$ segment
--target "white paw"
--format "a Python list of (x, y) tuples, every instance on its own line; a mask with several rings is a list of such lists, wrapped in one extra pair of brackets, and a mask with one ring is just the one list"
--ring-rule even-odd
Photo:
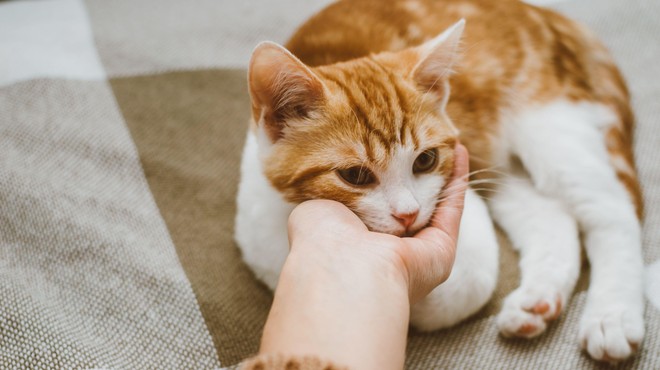
[(506, 337), (517, 337), (532, 338), (537, 336), (544, 332), (548, 322), (554, 320), (560, 315), (564, 300), (561, 295), (551, 288), (538, 286), (532, 287), (520, 287), (509, 295), (505, 300), (502, 309), (497, 318), (497, 325), (502, 335)]
[(587, 351), (591, 357), (597, 360), (612, 362), (620, 361), (626, 359), (637, 350), (644, 336), (644, 325), (642, 313), (638, 310), (622, 308), (610, 309), (601, 309), (587, 310), (582, 318), (579, 337), (583, 349)]

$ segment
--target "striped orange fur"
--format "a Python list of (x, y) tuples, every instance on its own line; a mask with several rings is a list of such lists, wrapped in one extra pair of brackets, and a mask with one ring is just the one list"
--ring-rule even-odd
[[(513, 0), (340, 0), (327, 7), (300, 27), (284, 48), (274, 43), (263, 43), (254, 50), (248, 73), (254, 123), (246, 144), (238, 202), (237, 237), (246, 261), (269, 286), (275, 287), (280, 265), (270, 261), (283, 261), (288, 250), (284, 227), (272, 220), (284, 220), (296, 203), (319, 197), (343, 202), (372, 230), (397, 235), (411, 235), (427, 225), (453, 168), (453, 153), (458, 140), (469, 148), (473, 181), (466, 197), (457, 257), (450, 279), (411, 308), (411, 323), (420, 330), (434, 330), (454, 325), (479, 310), (489, 300), (497, 281), (498, 247), (491, 217), (502, 227), (521, 254), (521, 285), (505, 299), (495, 323), (504, 336), (533, 337), (540, 335), (568, 304), (580, 271), (580, 234), (591, 265), (591, 284), (579, 331), (579, 340), (594, 360), (624, 360), (636, 351), (644, 335), (640, 222), (644, 208), (632, 150), (634, 118), (625, 81), (605, 47), (584, 27), (552, 11)], [(253, 224), (261, 225), (259, 233), (253, 233)], [(490, 197), (478, 198), (475, 189)]]
[[(513, 0), (491, 1), (486, 0), (392, 1), (386, 6), (379, 0), (337, 1), (302, 26), (286, 45), (321, 83), (314, 91), (328, 90), (333, 98), (321, 102), (325, 124), (306, 128), (320, 141), (359, 141), (364, 144), (371, 161), (387, 161), (388, 150), (395, 142), (420, 146), (420, 132), (438, 135), (435, 141), (442, 142), (455, 138), (450, 123), (433, 127), (420, 118), (436, 117), (434, 104), (420, 87), (412, 83), (410, 74), (420, 57), (411, 48), (435, 36), (461, 18), (466, 19), (468, 26), (464, 34), (458, 63), (452, 66), (451, 93), (446, 112), (460, 132), (460, 139), (471, 152), (471, 169), (478, 170), (496, 165), (499, 159), (494, 159), (503, 112), (512, 112), (522, 106), (540, 105), (557, 97), (608, 104), (619, 115), (621, 124), (608, 132), (608, 147), (617, 173), (628, 190), (641, 216), (642, 200), (631, 149), (633, 121), (627, 89), (619, 72), (605, 48), (583, 27), (551, 11)], [(340, 163), (347, 153), (339, 153), (326, 164), (299, 161), (315, 148), (305, 141), (290, 140), (291, 145), (279, 149), (267, 169), (273, 184), (293, 201), (326, 196), (351, 204), (360, 192), (347, 193), (327, 185), (323, 178), (332, 168), (328, 163)], [(448, 149), (441, 154), (451, 164), (451, 145), (443, 145)], [(255, 119), (260, 115), (259, 107), (255, 107)], [(312, 104), (309, 95), (302, 104)], [(448, 164), (442, 171), (450, 173)], [(301, 170), (300, 164), (310, 167)]]
[[(635, 168), (632, 147), (634, 119), (626, 83), (604, 46), (584, 27), (554, 12), (513, 0), (339, 0), (304, 23), (285, 46), (264, 42), (254, 50), (248, 75), (254, 120), (244, 154), (237, 218), (237, 238), (247, 262), (272, 289), (288, 249), (284, 220), (296, 203), (315, 198), (335, 199), (351, 208), (371, 230), (398, 235), (412, 235), (428, 223), (452, 171), (454, 149), (458, 140), (469, 148), (473, 180), (467, 194), (456, 259), (450, 279), (411, 307), (411, 324), (421, 330), (436, 330), (454, 325), (484, 307), (496, 287), (498, 245), (491, 217), (500, 225), (520, 252), (521, 285), (506, 297), (495, 322), (503, 336), (536, 337), (567, 308), (580, 271), (580, 234), (591, 265), (590, 286), (578, 336), (586, 351), (596, 360), (621, 360), (633, 355), (644, 337), (641, 236), (642, 196)], [(490, 197), (476, 197), (475, 189)]]

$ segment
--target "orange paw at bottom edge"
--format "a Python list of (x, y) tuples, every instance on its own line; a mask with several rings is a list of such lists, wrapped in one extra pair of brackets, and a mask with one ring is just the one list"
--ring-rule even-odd
[(525, 323), (517, 330), (517, 334), (522, 335), (528, 335), (534, 333), (537, 329), (537, 328), (534, 324), (526, 323)]

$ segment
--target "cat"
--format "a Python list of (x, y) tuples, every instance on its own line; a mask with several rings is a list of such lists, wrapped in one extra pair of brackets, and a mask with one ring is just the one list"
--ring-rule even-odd
[(288, 250), (287, 217), (297, 203), (320, 197), (340, 201), (356, 213), (371, 230), (400, 235), (410, 235), (427, 225), (453, 167), (453, 150), (458, 140), (470, 151), (472, 188), (467, 191), (455, 266), (448, 280), (411, 308), (411, 325), (424, 332), (449, 327), (474, 314), (488, 302), (495, 288), (498, 272), (498, 245), (492, 219), (504, 230), (520, 254), (521, 285), (506, 298), (496, 321), (501, 335), (531, 338), (540, 335), (568, 304), (580, 271), (580, 232), (591, 267), (591, 282), (579, 330), (580, 345), (596, 360), (615, 361), (626, 359), (636, 351), (644, 336), (641, 235), (642, 199), (632, 153), (633, 116), (626, 84), (605, 47), (582, 26), (554, 12), (513, 0), (401, 0), (384, 2), (377, 0), (336, 1), (303, 24), (284, 47), (268, 41), (256, 46), (247, 72), (253, 118), (242, 158), (235, 237), (246, 263), (267, 286), (274, 290)]

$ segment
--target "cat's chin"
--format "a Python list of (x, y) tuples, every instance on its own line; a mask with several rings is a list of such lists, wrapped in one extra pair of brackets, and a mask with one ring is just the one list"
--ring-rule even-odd
[(402, 235), (398, 235), (401, 237), (412, 237), (425, 227), (426, 226), (418, 226), (420, 227), (415, 227), (408, 229), (405, 230)]
[(368, 228), (372, 231), (388, 234), (390, 234), (399, 237), (411, 237), (413, 236), (425, 227), (425, 225), (421, 225), (423, 226), (418, 226), (404, 229), (390, 230), (384, 230), (376, 228)]

